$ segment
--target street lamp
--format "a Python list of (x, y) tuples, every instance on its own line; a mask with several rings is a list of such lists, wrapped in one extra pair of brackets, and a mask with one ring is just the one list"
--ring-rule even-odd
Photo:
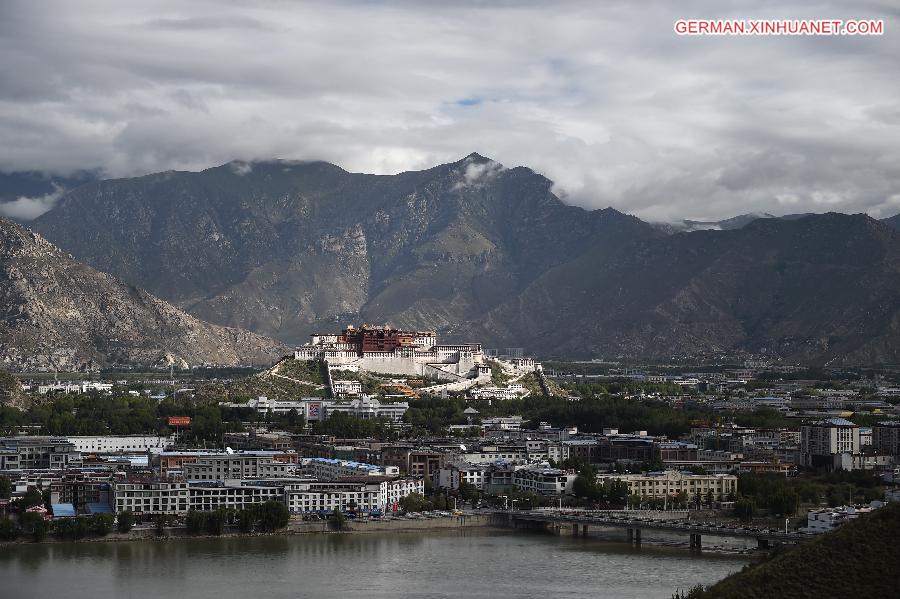
[(787, 536), (788, 532), (789, 518), (785, 518), (785, 533)]

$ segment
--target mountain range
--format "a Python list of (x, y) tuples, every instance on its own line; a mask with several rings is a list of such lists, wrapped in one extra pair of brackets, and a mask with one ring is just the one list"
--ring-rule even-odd
[(863, 215), (796, 215), (785, 219), (756, 214), (694, 227), (714, 230), (667, 231), (610, 208), (591, 211), (565, 204), (552, 191), (552, 181), (525, 167), (507, 168), (476, 153), (456, 162), (398, 175), (356, 174), (324, 162), (234, 162), (199, 172), (166, 172), (135, 178), (87, 182), (62, 196), (55, 207), (33, 221), (30, 226), (78, 260), (162, 298), (198, 319), (251, 331), (291, 344), (302, 343), (313, 330), (335, 330), (348, 323), (385, 323), (412, 328), (436, 328), (446, 340), (481, 340), (490, 347), (522, 347), (543, 357), (664, 357), (748, 352), (798, 361), (854, 363), (897, 362), (900, 349), (900, 235), (891, 221), (880, 222)]
[(289, 351), (284, 345), (253, 333), (205, 323), (144, 291), (74, 260), (37, 234), (19, 225), (0, 219), (0, 304), (2, 311), (0, 322), (0, 364), (19, 370), (75, 370), (114, 366), (118, 367), (213, 364), (268, 364)]

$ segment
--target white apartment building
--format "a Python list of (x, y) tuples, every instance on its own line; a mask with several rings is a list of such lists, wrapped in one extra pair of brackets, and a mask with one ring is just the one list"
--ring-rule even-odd
[(394, 476), (399, 475), (399, 466), (380, 466), (352, 461), (329, 458), (303, 458), (302, 463), (304, 472), (313, 477), (320, 480), (335, 480), (343, 477), (354, 476)]
[(528, 393), (522, 384), (517, 383), (513, 383), (505, 387), (501, 387), (489, 386), (472, 389), (470, 395), (473, 399), (482, 400), (494, 399), (499, 400), (509, 400), (516, 399), (520, 396)]
[(277, 460), (275, 456), (283, 456), (283, 452), (244, 452), (199, 456), (195, 462), (183, 464), (183, 473), (185, 478), (192, 481), (213, 481), (217, 480), (279, 478), (297, 476), (298, 464)]
[(522, 416), (514, 415), (516, 416), (486, 418), (482, 419), (482, 427), (487, 430), (488, 429), (506, 431), (516, 431), (520, 430), (523, 422)]
[(146, 452), (159, 453), (172, 444), (171, 437), (147, 435), (130, 435), (126, 436), (68, 436), (67, 440), (74, 445), (75, 449), (83, 453), (117, 453)]
[(598, 475), (598, 482), (603, 482), (607, 480), (616, 480), (625, 482), (628, 486), (629, 494), (639, 496), (643, 498), (656, 498), (671, 497), (683, 492), (691, 499), (699, 495), (705, 499), (711, 492), (715, 501), (725, 501), (732, 494), (737, 492), (737, 477), (729, 474), (712, 474), (700, 475), (672, 470), (658, 472), (652, 472), (644, 474)]
[(234, 509), (238, 510), (247, 509), (256, 504), (260, 504), (269, 501), (284, 501), (285, 495), (284, 485), (252, 483), (233, 481), (213, 481), (211, 482), (192, 482), (189, 489), (190, 509), (200, 511), (214, 511), (218, 509)]
[(843, 506), (835, 508), (826, 508), (809, 511), (807, 517), (807, 524), (806, 531), (814, 533), (822, 533), (827, 532), (863, 514), (871, 512), (873, 508), (869, 507), (865, 507), (859, 508), (851, 506)]
[(383, 510), (380, 497), (380, 485), (376, 483), (330, 483), (288, 485), (285, 492), (287, 505), (291, 513), (318, 512), (332, 512), (336, 509), (347, 512), (351, 507), (361, 511)]
[(497, 462), (521, 462), (523, 463), (528, 461), (528, 452), (526, 448), (521, 446), (510, 447), (494, 446), (483, 446), (480, 451), (467, 451), (459, 453), (459, 458), (467, 462), (474, 464), (491, 464)]
[(150, 515), (157, 514), (185, 514), (190, 508), (190, 500), (188, 483), (183, 481), (142, 481), (133, 480), (114, 483), (115, 503), (116, 512), (129, 510), (136, 514)]
[(332, 383), (332, 390), (334, 394), (339, 397), (354, 396), (360, 395), (362, 390), (362, 385), (360, 381), (352, 380), (334, 380)]
[(329, 401), (323, 402), (327, 417), (336, 412), (342, 412), (363, 419), (372, 419), (383, 417), (393, 422), (400, 422), (409, 408), (408, 402), (382, 402), (373, 397), (364, 396), (360, 398), (344, 402), (333, 402)]
[(382, 511), (399, 511), (399, 501), (412, 493), (424, 494), (424, 481), (420, 478), (388, 478), (386, 477), (379, 482), (379, 500)]
[(558, 495), (571, 493), (576, 475), (574, 471), (538, 466), (530, 466), (513, 471), (511, 484), (520, 490), (545, 495)]
[(490, 479), (490, 469), (479, 465), (464, 463), (455, 463), (439, 469), (435, 472), (434, 479), (434, 485), (439, 488), (448, 489), (458, 489), (461, 482), (464, 482), (480, 490), (484, 489), (486, 484)]

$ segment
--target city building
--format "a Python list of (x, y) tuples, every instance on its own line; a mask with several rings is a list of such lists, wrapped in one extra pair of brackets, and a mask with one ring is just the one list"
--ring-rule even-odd
[(827, 508), (810, 510), (807, 515), (807, 525), (805, 529), (807, 532), (819, 534), (828, 532), (844, 524), (849, 521), (857, 518), (861, 515), (873, 511), (873, 508), (869, 507), (842, 506), (834, 508)]
[(38, 470), (42, 469), (61, 470), (81, 463), (81, 454), (75, 448), (74, 444), (62, 437), (23, 436), (0, 438), (0, 470)]
[(127, 436), (70, 436), (66, 437), (76, 450), (82, 453), (105, 453), (152, 452), (156, 453), (161, 451), (172, 444), (172, 438), (156, 435), (131, 435)]
[(491, 468), (486, 466), (461, 462), (455, 462), (437, 470), (433, 478), (433, 483), (436, 488), (447, 489), (459, 489), (460, 483), (466, 483), (480, 490), (484, 490), (490, 479)]
[(298, 467), (296, 453), (252, 451), (254, 452), (245, 452), (214, 454), (198, 456), (197, 460), (183, 465), (183, 476), (190, 481), (212, 481), (216, 480), (278, 478), (296, 476)]
[(332, 481), (327, 483), (312, 483), (294, 484), (286, 486), (286, 502), (291, 513), (324, 512), (332, 512), (337, 509), (344, 512), (352, 510), (361, 511), (381, 511), (384, 507), (381, 498), (381, 483), (365, 483)]
[(475, 388), (470, 391), (470, 398), (478, 400), (511, 400), (516, 399), (528, 393), (524, 386), (518, 383), (512, 383), (505, 387), (488, 386)]
[(852, 456), (858, 455), (860, 451), (859, 427), (854, 423), (842, 418), (833, 418), (825, 420), (806, 423), (801, 428), (801, 466), (830, 469), (844, 469), (847, 460), (839, 457), (843, 455)]
[(544, 495), (554, 495), (571, 494), (576, 476), (574, 470), (564, 470), (542, 466), (528, 466), (514, 470), (512, 474), (512, 485), (519, 490)]
[(373, 397), (363, 395), (363, 397), (344, 402), (324, 401), (323, 405), (327, 418), (336, 413), (341, 412), (362, 419), (368, 419), (385, 418), (393, 422), (400, 422), (409, 408), (408, 402), (382, 402)]
[(624, 481), (628, 486), (630, 495), (636, 495), (642, 498), (655, 498), (672, 497), (682, 492), (690, 499), (699, 496), (705, 498), (711, 496), (716, 501), (726, 501), (737, 493), (737, 477), (729, 474), (692, 474), (680, 471), (668, 470), (641, 474), (604, 474), (598, 475), (598, 482), (604, 482), (608, 480)]
[(900, 457), (900, 421), (884, 421), (878, 423), (872, 427), (872, 444), (874, 449), (877, 454)]
[(478, 450), (463, 450), (458, 453), (459, 458), (467, 462), (475, 464), (492, 464), (498, 462), (512, 462), (527, 463), (529, 459), (527, 448), (523, 445), (511, 445), (507, 446), (495, 445), (484, 445)]
[(284, 502), (285, 498), (285, 487), (281, 484), (271, 484), (267, 481), (191, 481), (189, 487), (190, 509), (200, 511), (214, 511), (220, 509), (228, 509), (241, 510), (248, 509), (255, 504), (260, 504), (270, 501)]
[(392, 476), (399, 476), (399, 469), (395, 466), (382, 466), (346, 460), (327, 458), (303, 458), (302, 463), (304, 472), (313, 477), (320, 480), (335, 480), (349, 476), (381, 476), (385, 475)]
[(129, 510), (138, 515), (177, 514), (186, 514), (191, 506), (188, 482), (173, 480), (133, 479), (114, 483), (115, 503), (115, 512)]
[(361, 394), (362, 390), (362, 382), (355, 380), (334, 380), (332, 383), (332, 390), (335, 396), (339, 397), (356, 396)]
[(427, 377), (453, 382), (466, 378), (476, 378), (479, 373), (478, 367), (484, 363), (482, 344), (438, 345), (436, 333), (432, 331), (404, 331), (388, 327), (364, 325), (360, 327), (348, 326), (339, 334), (312, 334), (309, 343), (296, 349), (294, 355), (297, 360), (323, 360), (332, 368)]

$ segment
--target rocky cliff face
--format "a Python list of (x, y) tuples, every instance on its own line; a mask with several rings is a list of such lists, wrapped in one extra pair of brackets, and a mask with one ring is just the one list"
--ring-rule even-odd
[(8, 221), (0, 221), (0, 364), (14, 369), (73, 369), (115, 365), (168, 365), (271, 363), (288, 350), (282, 344), (250, 332), (205, 323), (144, 291), (75, 261), (39, 235)]
[(682, 233), (663, 239), (635, 243), (605, 262), (588, 254), (542, 275), (514, 301), (494, 309), (483, 322), (470, 324), (469, 335), (516, 335), (525, 346), (543, 344), (561, 355), (592, 355), (665, 358), (745, 351), (804, 361), (858, 364), (892, 363), (900, 359), (900, 234), (864, 215), (825, 214), (795, 220), (767, 219), (754, 221), (741, 230)]
[(668, 357), (745, 351), (807, 361), (890, 362), (900, 358), (900, 280), (897, 276), (898, 232), (863, 215), (798, 215), (793, 218), (736, 219), (730, 230), (668, 233), (612, 209), (589, 211), (566, 205), (551, 192), (552, 182), (524, 167), (507, 168), (475, 153), (457, 162), (391, 176), (353, 174), (327, 163), (270, 162), (226, 165), (197, 173), (174, 172), (84, 185), (64, 197), (57, 207), (35, 221), (34, 226), (78, 259), (150, 290), (198, 317), (221, 324), (245, 328), (295, 344), (316, 329), (334, 330), (349, 322), (389, 323), (410, 328), (438, 328), (446, 340), (479, 340), (496, 347), (523, 346), (543, 356)]
[(632, 239), (661, 235), (645, 223), (611, 210), (590, 212), (563, 204), (550, 190), (552, 182), (526, 168), (508, 169), (475, 153), (459, 162), (393, 176), (352, 174), (326, 163), (273, 162), (223, 166), (198, 173), (170, 173), (86, 185), (65, 197), (57, 208), (39, 219), (33, 226), (84, 262), (146, 288), (202, 318), (271, 335), (290, 342), (301, 342), (317, 328), (333, 329), (349, 321), (389, 322), (406, 327), (437, 327), (450, 331), (461, 322), (477, 318), (520, 292), (547, 269), (566, 262), (590, 247), (599, 253)]

